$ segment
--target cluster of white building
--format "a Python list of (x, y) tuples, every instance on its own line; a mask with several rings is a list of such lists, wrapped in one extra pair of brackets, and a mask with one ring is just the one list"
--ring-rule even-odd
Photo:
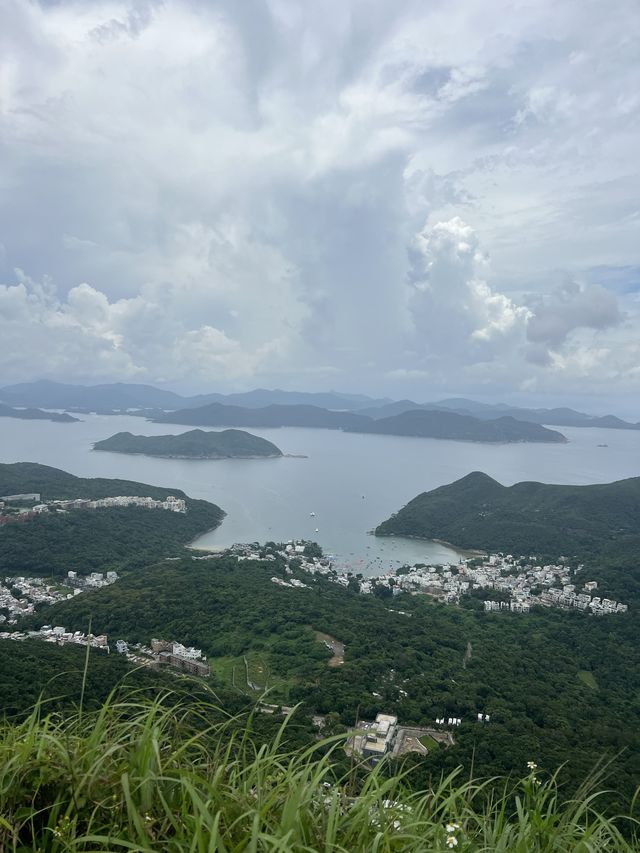
[[(327, 579), (344, 587), (356, 583), (361, 594), (373, 594), (377, 588), (386, 586), (390, 594), (397, 595), (403, 592), (414, 594), (428, 594), (448, 604), (457, 604), (463, 595), (480, 589), (495, 589), (509, 600), (485, 600), (484, 605), (485, 611), (508, 611), (527, 614), (534, 605), (567, 609), (576, 608), (590, 614), (601, 615), (627, 612), (628, 605), (609, 599), (591, 595), (598, 587), (597, 581), (578, 582), (576, 575), (585, 568), (581, 563), (573, 570), (565, 557), (560, 557), (556, 564), (538, 565), (535, 557), (514, 557), (510, 555), (492, 555), (481, 558), (463, 559), (456, 565), (417, 565), (396, 570), (371, 578), (357, 578), (350, 573), (336, 570), (329, 558), (309, 557), (305, 554), (308, 543), (292, 541), (267, 551), (257, 543), (235, 545), (223, 552), (193, 557), (193, 559), (211, 559), (230, 554), (240, 560), (275, 560), (279, 557), (286, 561), (286, 574), (292, 575), (291, 563), (295, 559), (295, 567), (307, 573), (324, 575)], [(272, 576), (272, 582), (283, 587), (306, 587), (302, 582), (294, 578), (287, 580)]]
[[(463, 560), (456, 566), (415, 566), (395, 573), (394, 587), (404, 591), (430, 594), (448, 603), (458, 603), (461, 596), (474, 590), (485, 589), (494, 589), (508, 596), (508, 600), (488, 600), (484, 602), (485, 612), (506, 610), (518, 613), (527, 613), (535, 605), (567, 609), (576, 608), (588, 613), (598, 615), (626, 612), (629, 606), (607, 598), (592, 597), (591, 593), (597, 589), (597, 582), (576, 583), (576, 575), (585, 567), (579, 564), (575, 571), (569, 566), (567, 558), (561, 557), (557, 564), (536, 565), (535, 558), (521, 557), (515, 558), (511, 555), (492, 555), (482, 559)], [(389, 583), (388, 575), (376, 580)]]
[(37, 631), (16, 632), (0, 632), (0, 639), (5, 639), (17, 641), (23, 641), (27, 639), (37, 639), (59, 645), (74, 644), (93, 647), (109, 651), (107, 636), (101, 635), (85, 634), (79, 631), (72, 632), (68, 631), (62, 626), (44, 626)]
[(16, 622), (18, 617), (33, 613), (36, 604), (54, 604), (60, 601), (73, 597), (74, 593), (67, 587), (52, 583), (41, 577), (6, 577), (0, 580), (0, 609), (8, 610), (8, 615), (0, 614), (0, 623), (6, 622), (12, 624)]
[(106, 573), (96, 572), (92, 572), (87, 575), (80, 575), (75, 571), (68, 571), (66, 584), (74, 588), (75, 594), (83, 590), (90, 589), (96, 589), (111, 585), (117, 581), (119, 577), (116, 571), (107, 571)]
[(356, 729), (357, 733), (351, 737), (351, 749), (366, 758), (380, 759), (390, 751), (396, 734), (398, 720), (396, 716), (378, 713), (374, 722), (359, 721)]
[(304, 583), (298, 579), (294, 578), (288, 581), (274, 576), (270, 581), (279, 586), (285, 587), (298, 588), (302, 588), (309, 589), (308, 585)]
[(21, 576), (0, 578), (0, 609), (8, 610), (8, 616), (0, 612), (0, 623), (14, 624), (19, 617), (32, 614), (38, 604), (55, 604), (64, 600), (70, 599), (86, 590), (96, 589), (113, 584), (118, 580), (118, 575), (114, 570), (105, 573), (93, 572), (85, 576), (70, 570), (64, 582), (53, 583), (47, 579), (40, 577), (25, 577)]
[(53, 500), (34, 506), (31, 511), (39, 513), (54, 510), (95, 509), (114, 507), (126, 507), (135, 506), (153, 509), (162, 509), (186, 514), (186, 500), (169, 495), (163, 500), (157, 500), (150, 497), (134, 496), (123, 496), (107, 497), (94, 500), (85, 499)]

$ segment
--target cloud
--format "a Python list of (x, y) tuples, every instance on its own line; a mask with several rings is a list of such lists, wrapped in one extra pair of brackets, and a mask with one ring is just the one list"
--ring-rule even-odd
[(559, 351), (573, 332), (579, 329), (605, 330), (620, 325), (623, 318), (616, 295), (598, 284), (581, 284), (574, 282), (567, 282), (548, 295), (535, 297), (530, 304), (532, 311), (527, 322), (528, 358), (534, 363), (542, 365), (551, 363), (551, 351)]
[(516, 305), (506, 294), (494, 291), (482, 276), (488, 261), (480, 250), (477, 236), (472, 228), (457, 216), (450, 220), (425, 227), (416, 237), (410, 249), (411, 266), (409, 281), (412, 292), (410, 306), (414, 322), (417, 347), (445, 367), (454, 363), (471, 364), (477, 361), (493, 361), (521, 336), (531, 312), (526, 307)]
[(2, 381), (40, 376), (168, 377), (177, 384), (333, 384), (402, 396), (423, 381), (425, 389), (472, 390), (479, 382), (500, 389), (567, 387), (587, 376), (629, 390), (640, 387), (631, 346), (638, 336), (637, 270), (640, 266), (637, 98), (640, 84), (637, 50), (640, 23), (632, 0), (605, 9), (597, 4), (463, 0), (393, 4), (379, 0), (331, 0), (317, 5), (276, 0), (102, 0), (43, 3), (5, 0), (0, 25), (0, 277), (0, 337), (16, 348), (1, 364)]

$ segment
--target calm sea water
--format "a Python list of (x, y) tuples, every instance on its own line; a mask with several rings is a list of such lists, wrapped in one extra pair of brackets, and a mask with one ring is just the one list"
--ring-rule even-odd
[(342, 433), (337, 431), (294, 428), (252, 430), (288, 452), (305, 454), (308, 458), (204, 461), (160, 459), (91, 451), (92, 443), (123, 430), (146, 435), (184, 432), (188, 427), (150, 423), (135, 417), (91, 415), (74, 425), (0, 418), (0, 462), (33, 461), (58, 467), (77, 475), (126, 478), (185, 491), (188, 495), (218, 503), (228, 514), (220, 528), (199, 538), (197, 546), (219, 548), (238, 542), (313, 538), (342, 565), (369, 575), (406, 562), (444, 562), (457, 558), (453, 551), (437, 543), (398, 539), (376, 539), (367, 532), (419, 493), (450, 482), (475, 470), (483, 471), (507, 485), (522, 480), (578, 484), (605, 482), (640, 475), (640, 432), (592, 429), (561, 429), (570, 441), (565, 445), (522, 444), (497, 446), (426, 439)]

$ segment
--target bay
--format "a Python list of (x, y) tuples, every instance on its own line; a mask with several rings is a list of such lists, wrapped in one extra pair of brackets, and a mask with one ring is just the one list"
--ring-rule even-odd
[(200, 536), (194, 547), (221, 548), (239, 542), (314, 538), (341, 566), (369, 576), (408, 562), (436, 563), (457, 560), (457, 553), (443, 544), (398, 538), (382, 539), (371, 536), (369, 531), (419, 493), (450, 482), (473, 471), (483, 471), (506, 485), (522, 480), (575, 484), (606, 482), (640, 475), (640, 431), (563, 428), (568, 444), (515, 444), (493, 445), (299, 428), (254, 429), (250, 432), (268, 439), (287, 453), (304, 454), (306, 458), (231, 460), (199, 460), (163, 459), (92, 451), (92, 443), (124, 430), (146, 435), (177, 434), (189, 429), (178, 425), (152, 424), (135, 417), (87, 415), (80, 423), (66, 424), (0, 418), (0, 462), (31, 461), (54, 466), (78, 475), (123, 478), (184, 490), (190, 496), (211, 500), (228, 513), (220, 528)]

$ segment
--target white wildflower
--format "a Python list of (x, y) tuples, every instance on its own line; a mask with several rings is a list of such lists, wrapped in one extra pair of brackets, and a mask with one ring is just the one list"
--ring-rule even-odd
[(528, 761), (527, 764), (528, 769), (535, 772), (538, 768), (537, 764), (536, 763), (532, 761)]
[(451, 835), (449, 835), (446, 840), (446, 844), (449, 849), (452, 849), (458, 845), (458, 840), (455, 836)]

